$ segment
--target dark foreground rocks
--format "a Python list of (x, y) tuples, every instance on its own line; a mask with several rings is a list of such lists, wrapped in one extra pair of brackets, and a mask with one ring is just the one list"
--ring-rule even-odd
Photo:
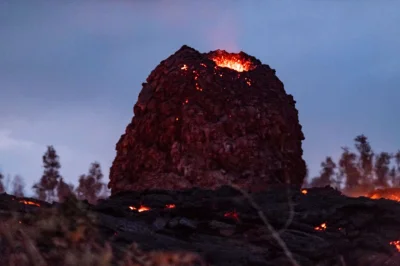
[(282, 83), (275, 74), (275, 70), (246, 53), (231, 54), (221, 50), (205, 53), (201, 53), (188, 46), (184, 46), (175, 53), (160, 63), (151, 73), (145, 82), (134, 107), (134, 116), (116, 146), (116, 156), (111, 167), (109, 186), (114, 194), (120, 191), (150, 189), (183, 189), (198, 187), (211, 189), (232, 183), (251, 191), (259, 191), (271, 184), (286, 183), (302, 185), (306, 170), (301, 143), (304, 138), (293, 96), (287, 94)]
[[(90, 245), (92, 254), (99, 251), (93, 247), (108, 247), (108, 265), (283, 265), (352, 265), (357, 266), (400, 265), (400, 260), (395, 242), (400, 239), (400, 203), (388, 200), (374, 200), (367, 198), (349, 198), (330, 188), (309, 189), (303, 192), (296, 188), (274, 187), (262, 193), (251, 194), (252, 203), (239, 192), (229, 187), (223, 187), (217, 190), (192, 189), (184, 191), (170, 191), (124, 192), (102, 201), (96, 206), (71, 200), (65, 203), (52, 205), (27, 199), (23, 200), (4, 194), (0, 196), (1, 231), (0, 246), (0, 265), (9, 265), (9, 254), (28, 254), (41, 254), (43, 264), (16, 264), (20, 265), (64, 265), (60, 261), (80, 248), (87, 250)], [(296, 262), (291, 261), (260, 217), (259, 210), (253, 208), (254, 203), (258, 204), (269, 222), (278, 233)], [(137, 252), (130, 253), (129, 259), (136, 263), (117, 264), (118, 259), (124, 258), (126, 251), (132, 249), (132, 243), (138, 243), (133, 249), (142, 251), (139, 256)], [(151, 264), (144, 264), (152, 257), (148, 254), (170, 254), (164, 261)], [(101, 251), (97, 258), (103, 258), (105, 252)]]

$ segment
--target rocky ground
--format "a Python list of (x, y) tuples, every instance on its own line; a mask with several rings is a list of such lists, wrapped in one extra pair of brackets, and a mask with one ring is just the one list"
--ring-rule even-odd
[(394, 201), (365, 198), (349, 198), (330, 188), (316, 188), (303, 190), (293, 187), (272, 187), (265, 192), (246, 195), (230, 187), (223, 187), (215, 191), (195, 188), (183, 191), (156, 190), (143, 192), (123, 192), (102, 201), (95, 206), (72, 199), (62, 204), (49, 204), (31, 199), (19, 199), (6, 194), (0, 195), (0, 265), (228, 265), (325, 265), (372, 265), (400, 265), (400, 259), (397, 248), (400, 237), (400, 204)]

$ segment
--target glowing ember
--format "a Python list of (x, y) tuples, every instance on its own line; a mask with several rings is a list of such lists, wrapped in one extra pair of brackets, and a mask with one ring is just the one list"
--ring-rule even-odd
[(327, 229), (327, 227), (326, 223), (322, 223), (320, 226), (316, 226), (314, 229), (318, 231), (323, 231)]
[(378, 189), (373, 191), (366, 196), (372, 199), (379, 199), (384, 198), (389, 200), (398, 201), (400, 202), (400, 188), (389, 188), (385, 189)]
[(372, 199), (378, 199), (383, 198), (395, 201), (400, 201), (400, 195), (392, 194), (382, 196), (384, 195), (374, 194), (373, 194), (369, 197)]
[(40, 204), (32, 201), (22, 200), (18, 201), (26, 205), (30, 205), (40, 207)]
[(300, 192), (305, 195), (309, 192), (305, 189), (304, 189)]
[[(199, 76), (198, 72), (195, 71), (195, 70), (193, 71), (194, 77), (196, 90), (200, 91), (204, 90), (199, 86), (197, 79), (198, 81)], [(200, 64), (205, 66), (207, 65), (204, 64)]]
[(129, 206), (129, 209), (138, 211), (139, 212), (143, 212), (151, 210), (149, 209), (151, 208), (142, 205), (138, 208), (137, 208), (133, 206)]
[(226, 212), (224, 215), (224, 217), (232, 218), (236, 220), (237, 221), (239, 221), (239, 216), (237, 212), (235, 211), (231, 211), (233, 212)]
[(166, 207), (167, 209), (171, 209), (176, 207), (176, 205), (174, 204), (167, 204)]
[(246, 78), (245, 77), (246, 83), (249, 85), (247, 86), (251, 86), (251, 84), (252, 84), (250, 79)]
[(186, 64), (185, 64), (180, 68), (183, 70), (187, 70), (188, 68)]
[(390, 244), (391, 245), (395, 246), (398, 251), (400, 252), (400, 241), (398, 240), (396, 241), (391, 241)]
[(252, 63), (249, 61), (242, 58), (238, 55), (234, 54), (229, 54), (231, 55), (218, 55), (212, 58), (212, 60), (218, 65), (216, 66), (229, 68), (239, 72), (248, 71), (252, 68)]

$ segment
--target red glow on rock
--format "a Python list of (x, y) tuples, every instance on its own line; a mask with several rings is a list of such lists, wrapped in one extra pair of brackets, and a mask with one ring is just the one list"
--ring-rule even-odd
[(151, 210), (149, 207), (142, 205), (141, 204), (139, 208), (138, 208), (134, 206), (129, 206), (130, 211), (131, 210), (135, 210), (139, 212), (143, 212)]
[(252, 69), (252, 64), (250, 61), (243, 58), (237, 54), (228, 54), (224, 55), (217, 55), (213, 56), (212, 60), (215, 62), (218, 67), (222, 67), (229, 68), (236, 71), (241, 72), (248, 71)]
[(391, 240), (390, 245), (395, 246), (398, 251), (400, 252), (400, 241), (398, 240), (396, 241), (392, 241)]
[(40, 204), (32, 201), (24, 200), (22, 200), (18, 201), (26, 205), (30, 205), (38, 207), (40, 207)]
[(318, 231), (324, 231), (328, 228), (327, 227), (326, 223), (322, 223), (320, 226), (316, 226), (314, 229)]
[(224, 217), (231, 218), (237, 221), (239, 221), (239, 215), (236, 211), (232, 211), (230, 212), (226, 212), (224, 215)]

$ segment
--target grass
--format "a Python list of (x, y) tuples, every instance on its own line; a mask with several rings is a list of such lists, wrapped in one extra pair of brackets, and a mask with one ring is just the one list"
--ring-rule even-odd
[(206, 265), (196, 254), (185, 252), (165, 252), (161, 251), (145, 252), (141, 251), (137, 243), (118, 248), (112, 245), (111, 239), (107, 240), (96, 228), (96, 217), (88, 212), (86, 206), (81, 202), (71, 197), (58, 208), (39, 208), (38, 213), (30, 214), (13, 213), (13, 216), (0, 220), (0, 265), (5, 266), (107, 266), (115, 265), (120, 266), (165, 265)]

